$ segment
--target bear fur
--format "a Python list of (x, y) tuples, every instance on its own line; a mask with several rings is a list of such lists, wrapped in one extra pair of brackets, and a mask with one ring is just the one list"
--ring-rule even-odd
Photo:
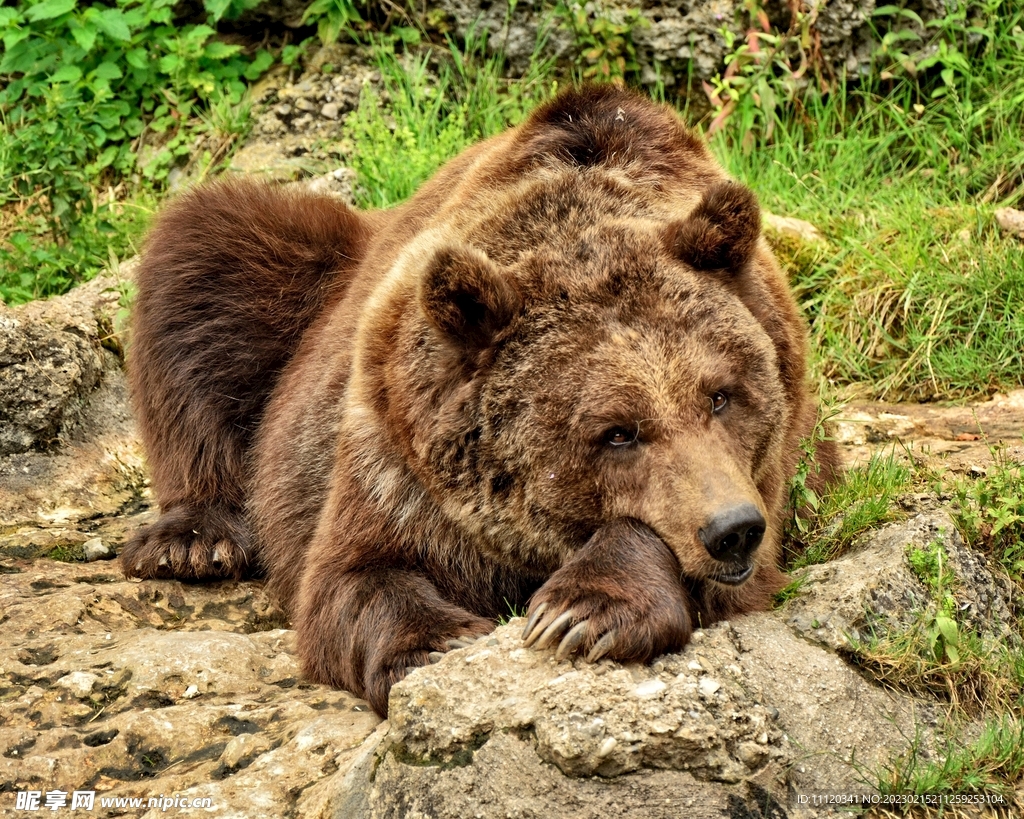
[[(241, 180), (221, 181), (186, 194), (169, 207), (151, 232), (138, 280), (130, 368), (133, 395), (162, 516), (127, 543), (120, 560), (128, 576), (203, 579), (265, 572), (272, 592), (292, 618), (307, 676), (363, 696), (384, 716), (390, 687), (432, 654), (489, 631), (508, 609), (529, 606), (526, 643), (565, 655), (644, 661), (683, 646), (698, 625), (767, 606), (781, 585), (780, 542), (789, 481), (817, 417), (806, 374), (807, 333), (783, 274), (762, 237), (754, 194), (729, 178), (672, 110), (614, 85), (569, 90), (536, 110), (523, 125), (475, 146), (448, 164), (407, 203), (387, 212), (358, 213), (332, 199)], [(837, 454), (828, 441), (818, 447), (817, 486), (835, 474)]]

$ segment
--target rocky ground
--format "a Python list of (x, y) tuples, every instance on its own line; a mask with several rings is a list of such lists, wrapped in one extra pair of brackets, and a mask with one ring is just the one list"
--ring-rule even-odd
[[(22, 815), (17, 794), (33, 791), (70, 814), (74, 791), (95, 792), (94, 816), (149, 816), (202, 813), (223, 817), (605, 817), (797, 817), (822, 815), (808, 800), (814, 793), (871, 792), (874, 771), (906, 749), (916, 730), (923, 754), (934, 753), (946, 722), (942, 703), (881, 688), (847, 661), (850, 644), (869, 624), (900, 624), (929, 604), (929, 594), (905, 561), (906, 546), (942, 542), (959, 583), (956, 604), (992, 640), (1012, 639), (1005, 627), (1021, 600), (982, 556), (966, 548), (939, 502), (919, 502), (904, 521), (872, 534), (842, 559), (810, 569), (807, 581), (785, 607), (699, 630), (687, 648), (648, 667), (566, 661), (521, 646), (519, 620), (411, 675), (393, 691), (391, 720), (382, 723), (360, 699), (302, 681), (286, 621), (256, 580), (202, 585), (124, 579), (112, 559), (129, 531), (153, 518), (144, 462), (127, 406), (120, 337), (129, 266), (50, 302), (0, 310), (0, 815)], [(1024, 390), (961, 408), (850, 403), (837, 420), (836, 433), (851, 464), (897, 442), (905, 456), (966, 473), (989, 468), (994, 444), (1004, 441), (1006, 456), (1023, 461)], [(340, 118), (357, 103), (359, 86), (378, 81), (371, 70), (353, 68), (343, 81), (322, 72), (268, 82), (260, 91), (264, 105), (252, 140), (234, 161), (239, 168), (291, 180), (308, 174), (308, 163), (329, 164)], [(311, 183), (340, 196), (350, 195), (350, 177), (335, 171)], [(100, 800), (142, 798), (142, 806), (103, 806)], [(339, 65), (353, 56), (343, 49), (322, 57)], [(180, 807), (195, 798), (210, 800), (208, 809)], [(145, 807), (150, 797), (167, 799), (166, 806)]]

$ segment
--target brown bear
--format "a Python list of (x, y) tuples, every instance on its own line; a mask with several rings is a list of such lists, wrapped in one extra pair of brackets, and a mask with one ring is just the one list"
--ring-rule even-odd
[[(446, 165), (413, 199), (392, 211), (357, 213), (334, 200), (245, 181), (222, 181), (184, 195), (164, 213), (151, 233), (139, 275), (130, 363), (133, 394), (163, 516), (128, 542), (120, 558), (128, 576), (212, 578), (262, 571), (295, 625), (304, 670), (313, 680), (350, 689), (384, 716), (392, 684), (461, 640), (485, 634), (509, 608), (529, 605), (526, 644), (596, 660), (644, 661), (684, 645), (697, 625), (767, 606), (783, 581), (778, 562), (787, 484), (817, 413), (806, 382), (807, 333), (784, 276), (761, 235), (759, 208), (750, 190), (732, 181), (672, 110), (614, 85), (569, 90), (537, 109), (523, 125), (477, 145)], [(831, 478), (838, 460), (828, 443), (819, 449), (819, 483)]]

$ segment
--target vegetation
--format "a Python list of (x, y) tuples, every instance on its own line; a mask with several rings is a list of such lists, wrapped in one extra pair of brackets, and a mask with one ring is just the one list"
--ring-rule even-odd
[[(966, 743), (950, 740), (934, 759), (927, 757), (918, 738), (912, 743), (909, 752), (883, 767), (879, 777), (881, 794), (988, 794), (1002, 796), (1012, 803), (1012, 783), (1024, 777), (1024, 722), (1008, 715), (988, 721), (976, 740)], [(946, 807), (945, 816), (958, 816), (954, 807)], [(933, 815), (942, 815), (936, 809)]]
[(173, 0), (118, 0), (110, 5), (80, 4), (73, 0), (32, 0), (0, 9), (0, 39), (4, 46), (0, 76), (0, 297), (12, 303), (60, 292), (104, 266), (110, 256), (126, 254), (143, 227), (155, 195), (165, 189), (171, 168), (186, 158), (205, 166), (215, 165), (245, 131), (247, 117), (241, 105), (247, 81), (257, 78), (274, 59), (268, 51), (245, 53), (241, 47), (216, 39), (214, 26), (222, 18), (254, 5), (253, 0), (205, 0), (205, 21), (181, 25), (172, 18)]
[(900, 514), (896, 499), (910, 488), (913, 476), (911, 468), (898, 458), (894, 448), (887, 454), (875, 453), (867, 465), (847, 469), (842, 480), (819, 499), (805, 487), (807, 465), (810, 461), (807, 457), (792, 485), (794, 514), (786, 538), (787, 547), (790, 553), (790, 568), (794, 570), (836, 558), (851, 545), (858, 536), (884, 523), (897, 519)]
[[(821, 373), (844, 392), (894, 399), (964, 398), (1022, 384), (1024, 355), (1024, 246), (1001, 235), (991, 219), (995, 205), (1020, 203), (1024, 191), (1024, 5), (1018, 0), (963, 3), (941, 20), (924, 25), (908, 10), (882, 5), (874, 12), (880, 23), (896, 17), (910, 24), (879, 37), (872, 72), (855, 82), (828, 74), (809, 48), (813, 19), (797, 7), (789, 31), (772, 31), (758, 2), (747, 3), (751, 27), (744, 38), (725, 37), (731, 49), (724, 71), (704, 86), (711, 109), (701, 122), (724, 164), (753, 186), (768, 210), (809, 219), (825, 236), (819, 245), (776, 240), (812, 325)], [(59, 292), (130, 251), (174, 175), (187, 170), (193, 179), (216, 170), (249, 126), (245, 87), (276, 61), (296, 65), (308, 41), (271, 51), (219, 35), (216, 26), (255, 4), (255, 0), (205, 0), (197, 18), (175, 21), (172, 0), (113, 0), (99, 5), (67, 0), (26, 0), (0, 10), (0, 266), (0, 297), (11, 303)], [(386, 112), (369, 92), (349, 124), (350, 162), (361, 177), (361, 204), (379, 206), (400, 201), (435, 167), (473, 141), (518, 121), (531, 106), (551, 92), (557, 73), (538, 58), (522, 80), (502, 79), (500, 58), (486, 57), (481, 43), (414, 48), (422, 35), (407, 26), (376, 36), (367, 22), (372, 6), (347, 0), (316, 0), (304, 18), (326, 41), (357, 28), (375, 48), (385, 78)], [(631, 34), (643, 20), (565, 2), (552, 4), (551, 14), (576, 33), (579, 76), (595, 79), (637, 76), (637, 53)], [(679, 101), (688, 113), (699, 109), (692, 99)], [(430, 70), (444, 53), (439, 76)]]
[(711, 97), (719, 102), (713, 145), (732, 172), (753, 185), (768, 210), (809, 220), (827, 237), (821, 246), (794, 257), (797, 289), (812, 326), (823, 374), (841, 385), (854, 385), (859, 393), (892, 399), (960, 398), (1022, 383), (1024, 358), (1024, 245), (1000, 235), (991, 218), (994, 203), (1019, 204), (1024, 194), (1024, 145), (1018, 137), (1024, 125), (1024, 5), (1018, 2), (988, 2), (983, 14), (966, 21), (966, 3), (928, 32), (928, 41), (916, 59), (890, 42), (878, 46), (877, 71), (857, 84), (838, 83), (824, 96), (813, 83), (797, 96), (790, 78), (746, 56), (748, 71), (739, 71), (730, 81), (750, 80)]
[(957, 525), (968, 543), (994, 557), (1017, 582), (1024, 585), (1024, 469), (1021, 464), (1010, 461), (1000, 450), (993, 452), (993, 465), (982, 475), (975, 477), (961, 477), (953, 481), (951, 488)]

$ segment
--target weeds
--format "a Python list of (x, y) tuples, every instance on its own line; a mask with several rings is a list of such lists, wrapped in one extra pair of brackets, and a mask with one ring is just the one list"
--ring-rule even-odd
[(984, 475), (977, 477), (964, 477), (956, 479), (951, 486), (954, 504), (954, 519), (966, 542), (995, 558), (1018, 583), (1024, 585), (1024, 465), (1008, 460), (1000, 451), (994, 451), (992, 464)]
[[(59, 293), (96, 271), (109, 252), (124, 253), (142, 228), (139, 208), (121, 209), (117, 204), (145, 188), (155, 193), (165, 185), (170, 168), (195, 150), (195, 137), (216, 132), (219, 112), (237, 109), (250, 79), (255, 79), (273, 61), (269, 51), (245, 56), (240, 47), (217, 40), (213, 26), (220, 18), (254, 5), (250, 0), (206, 0), (207, 23), (180, 25), (172, 18), (172, 0), (119, 0), (111, 5), (80, 4), (75, 0), (29, 0), (13, 7), (0, 8), (0, 38), (5, 46), (0, 68), (0, 203), (5, 215), (0, 227), (0, 294), (6, 302)], [(209, 155), (210, 162), (227, 153), (224, 139)], [(233, 123), (236, 135), (245, 130)]]
[(527, 76), (513, 84), (502, 80), (500, 58), (482, 59), (482, 46), (472, 40), (465, 51), (452, 47), (450, 61), (442, 62), (436, 77), (430, 69), (432, 54), (398, 56), (380, 41), (374, 51), (389, 104), (385, 108), (372, 90), (364, 91), (358, 108), (346, 121), (345, 136), (352, 143), (347, 160), (358, 176), (357, 203), (362, 207), (386, 207), (405, 200), (442, 164), (473, 143), (520, 121), (528, 110), (546, 96), (552, 87), (543, 82), (543, 65), (537, 61)]
[[(928, 400), (971, 397), (1024, 384), (1024, 247), (1000, 234), (993, 224), (991, 207), (997, 202), (1019, 205), (1024, 197), (1024, 90), (1024, 5), (993, 0), (967, 19), (964, 6), (914, 36), (922, 39), (911, 50), (911, 34), (890, 37), (878, 57), (878, 70), (855, 83), (839, 82), (824, 95), (819, 84), (806, 84), (797, 92), (791, 84), (775, 88), (775, 108), (756, 84), (787, 75), (765, 64), (789, 53), (780, 47), (770, 58), (759, 27), (755, 26), (761, 45), (756, 53), (748, 43), (734, 48), (734, 115), (717, 121), (711, 144), (731, 172), (752, 184), (767, 209), (811, 220), (828, 240), (797, 261), (794, 284), (813, 331), (812, 337), (825, 375), (850, 393), (894, 400)], [(895, 6), (879, 8), (880, 13), (895, 14)]]
[(631, 9), (611, 14), (593, 4), (560, 1), (555, 6), (554, 15), (573, 35), (579, 55), (577, 64), (584, 80), (602, 80), (621, 79), (640, 70), (636, 50), (631, 34), (637, 26), (648, 24), (646, 18), (641, 16), (639, 9)]
[(1008, 715), (988, 720), (977, 739), (966, 743), (958, 736), (950, 737), (936, 759), (927, 757), (919, 739), (911, 743), (910, 749), (882, 766), (876, 774), (881, 794), (990, 794), (1012, 799), (1014, 782), (1024, 776), (1024, 722)]
[(796, 569), (834, 559), (850, 546), (858, 535), (899, 517), (895, 502), (897, 497), (909, 488), (913, 475), (910, 467), (899, 461), (894, 450), (886, 454), (874, 454), (866, 466), (852, 468), (845, 473), (841, 480), (815, 501), (814, 511), (798, 508), (789, 531), (787, 550), (793, 556), (789, 568)]

